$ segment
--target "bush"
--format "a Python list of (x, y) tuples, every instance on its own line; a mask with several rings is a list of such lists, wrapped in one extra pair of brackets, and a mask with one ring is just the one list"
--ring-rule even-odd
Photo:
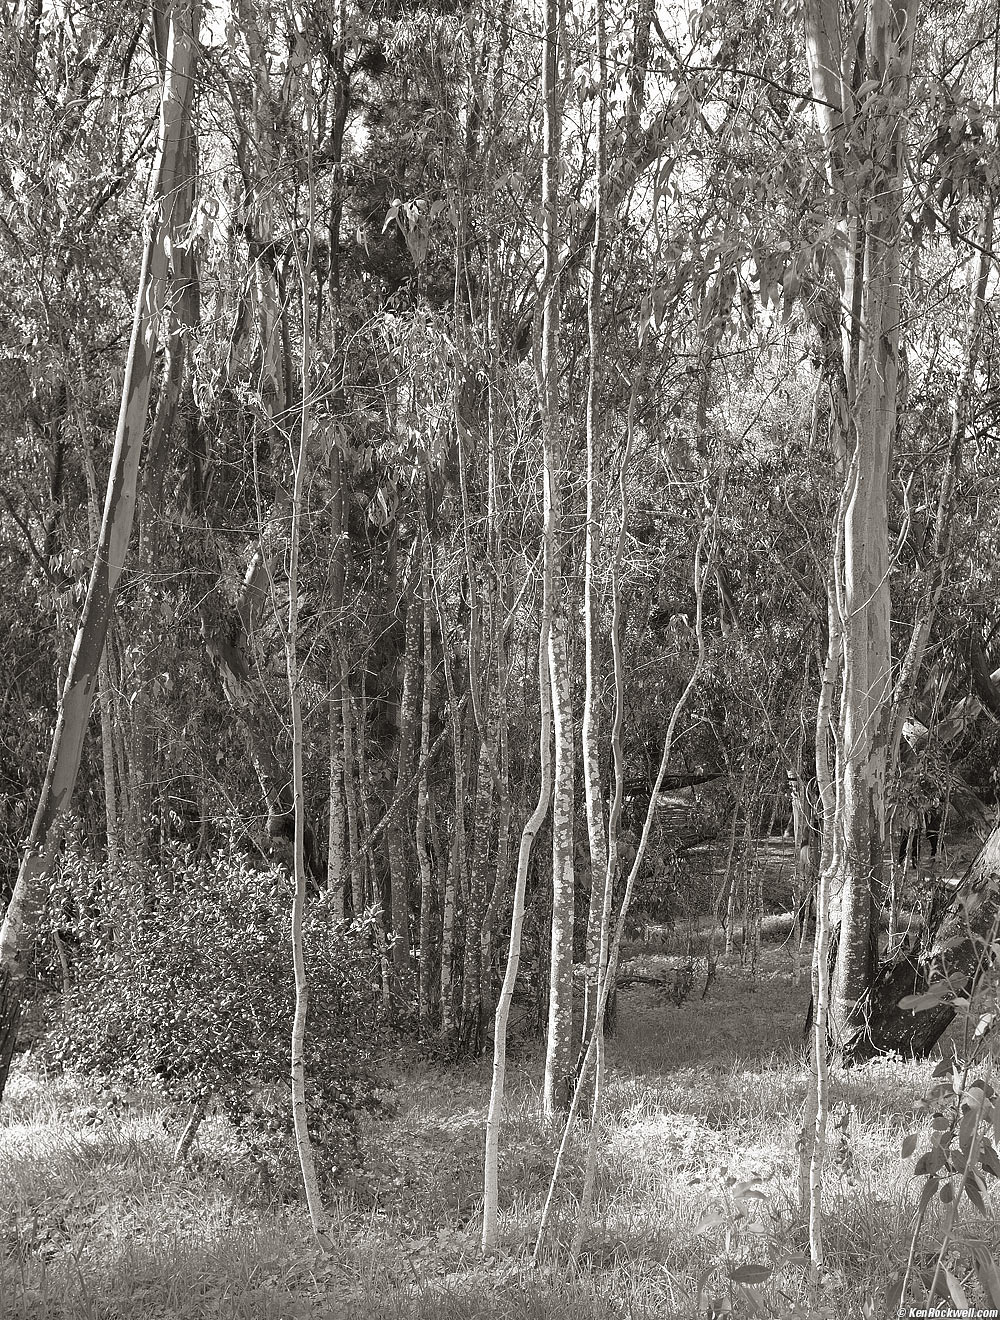
[[(47, 1053), (57, 1062), (138, 1086), (152, 1078), (170, 1100), (191, 1103), (212, 1098), (225, 1111), (254, 1153), (271, 1163), (284, 1161), (290, 1151), (290, 1037), (295, 997), (290, 943), (292, 883), (280, 868), (261, 870), (242, 859), (218, 856), (202, 861), (181, 854), (135, 879), (142, 901), (116, 904), (117, 921), (112, 937), (83, 943), (75, 961), (76, 984), (49, 1039)], [(303, 927), (309, 985), (307, 1067), (311, 1130), (321, 1165), (329, 1176), (356, 1162), (356, 1112), (377, 1107), (381, 1088), (375, 1073), (377, 1039), (368, 918), (339, 929), (326, 895), (310, 901)]]

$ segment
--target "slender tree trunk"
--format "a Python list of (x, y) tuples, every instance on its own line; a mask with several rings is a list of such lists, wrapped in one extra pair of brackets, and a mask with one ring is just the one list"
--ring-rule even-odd
[(482, 924), (480, 963), (481, 970), (480, 987), (484, 1031), (491, 1031), (496, 1006), (494, 998), (496, 988), (493, 968), (492, 941), (497, 917), (506, 892), (509, 877), (512, 819), (512, 806), (510, 790), (509, 744), (507, 688), (509, 676), (507, 668), (502, 628), (497, 636), (497, 666), (500, 676), (497, 703), (497, 742), (499, 753), (499, 815), (494, 883)]
[(302, 80), (305, 88), (306, 141), (309, 167), (308, 222), (305, 231), (306, 251), (298, 260), (301, 289), (301, 397), (299, 409), (299, 441), (291, 503), (288, 566), (288, 612), (285, 650), (291, 721), (292, 785), (294, 825), (293, 854), (294, 888), (291, 929), (295, 1000), (291, 1040), (291, 1105), (296, 1147), (313, 1233), (318, 1237), (326, 1231), (328, 1220), (320, 1190), (308, 1120), (305, 1044), (308, 1016), (308, 982), (303, 939), (303, 924), (307, 891), (305, 840), (306, 826), (304, 772), (304, 742), (298, 655), (299, 578), (298, 567), (301, 526), (305, 511), (306, 472), (311, 424), (312, 354), (310, 291), (315, 203), (312, 163), (312, 101), (308, 65)]
[(505, 1091), (507, 1030), (520, 959), (527, 878), (534, 843), (548, 813), (552, 792), (552, 716), (549, 665), (549, 636), (552, 620), (552, 596), (556, 549), (554, 509), (550, 495), (551, 487), (547, 481), (544, 488), (543, 564), (542, 595), (537, 660), (539, 700), (539, 788), (535, 805), (522, 830), (517, 858), (510, 934), (504, 979), (498, 996), (494, 1024), (494, 1050), (491, 1091), (486, 1129), (484, 1172), (484, 1202), (482, 1244), (484, 1251), (494, 1251), (497, 1241), (499, 1185), (499, 1138)]
[(543, 133), (542, 190), (544, 270), (541, 326), (535, 342), (535, 366), (542, 430), (545, 480), (551, 501), (556, 555), (548, 646), (554, 737), (553, 822), (552, 831), (553, 886), (548, 1028), (543, 1091), (543, 1111), (548, 1117), (568, 1108), (572, 1090), (572, 973), (574, 905), (574, 727), (568, 668), (568, 629), (561, 545), (565, 444), (560, 425), (559, 352), (560, 295), (559, 278), (559, 177), (562, 108), (559, 78), (559, 53), (563, 37), (562, 0), (546, 0), (542, 49), (542, 87)]
[(816, 909), (816, 932), (811, 973), (813, 1013), (809, 1077), (799, 1146), (799, 1204), (809, 1223), (810, 1260), (814, 1280), (818, 1280), (823, 1267), (823, 1179), (828, 1111), (828, 1065), (829, 1043), (831, 936), (832, 927), (831, 896), (832, 881), (839, 873), (842, 844), (840, 801), (843, 780), (839, 768), (840, 747), (833, 767), (830, 760), (830, 743), (835, 733), (835, 693), (840, 678), (843, 649), (843, 605), (840, 595), (848, 492), (846, 487), (841, 493), (833, 529), (833, 548), (827, 586), (828, 642), (818, 699), (815, 732), (816, 774), (822, 812), (822, 846)]
[(584, 584), (585, 694), (581, 733), (581, 747), (590, 860), (591, 892), (587, 924), (585, 1030), (592, 1029), (596, 1007), (605, 883), (608, 864), (608, 849), (599, 755), (599, 711), (597, 693), (600, 665), (597, 575), (600, 556), (603, 513), (603, 438), (599, 413), (603, 368), (601, 322), (605, 236), (606, 112), (604, 73), (606, 64), (604, 0), (597, 0), (596, 24), (598, 65), (602, 72), (599, 96), (594, 173), (596, 196), (587, 311), (588, 331), (588, 381), (586, 407), (586, 504)]
[(465, 805), (468, 787), (460, 702), (455, 686), (443, 614), (438, 601), (438, 616), (443, 648), (443, 668), (446, 686), (449, 725), (451, 734), (453, 777), (453, 809), (452, 842), (443, 883), (442, 904), (441, 985), (441, 1012), (440, 1027), (442, 1038), (447, 1042), (453, 1041), (455, 1030), (455, 984), (458, 899), (464, 886), (463, 879), (466, 863)]
[(486, 872), (489, 861), (489, 846), (492, 830), (493, 785), (488, 766), (488, 746), (485, 738), (481, 738), (477, 771), (475, 805), (473, 817), (475, 823), (467, 900), (465, 907), (465, 934), (462, 979), (462, 1005), (460, 1031), (460, 1052), (463, 1057), (477, 1057), (481, 1051), (481, 1021), (482, 934), (486, 903)]
[(420, 731), (420, 764), (417, 798), (417, 812), (415, 840), (420, 876), (418, 1019), (421, 1034), (425, 1036), (430, 1032), (435, 950), (433, 943), (434, 885), (429, 836), (429, 821), (432, 808), (429, 790), (430, 735), (433, 689), (433, 670), (430, 536), (425, 527), (421, 567), (420, 593), (423, 609), (422, 625), (423, 635)]
[[(611, 824), (612, 839), (610, 848), (605, 823), (597, 740), (599, 726), (596, 689), (599, 657), (595, 575), (599, 556), (603, 506), (603, 438), (598, 411), (603, 370), (601, 327), (604, 252), (607, 104), (607, 42), (605, 0), (596, 0), (595, 20), (599, 91), (594, 167), (595, 215), (588, 294), (588, 386), (586, 410), (587, 455), (585, 564), (584, 571), (585, 696), (581, 736), (591, 873), (591, 893), (587, 935), (587, 995), (584, 1014), (584, 1040), (596, 1033), (597, 1042), (590, 1125), (583, 1188), (570, 1251), (571, 1266), (576, 1265), (592, 1209), (604, 1092), (605, 1046), (603, 1015), (599, 1013), (608, 950), (618, 823), (616, 809), (620, 811), (622, 757), (619, 701), (623, 688), (620, 648), (614, 647), (616, 705), (613, 748), (616, 775)], [(620, 566), (620, 552), (614, 563), (615, 587)], [(617, 637), (617, 597), (613, 627)]]
[(346, 812), (345, 738), (342, 728), (344, 665), (343, 615), (346, 567), (346, 539), (344, 525), (344, 481), (342, 457), (339, 445), (335, 443), (330, 452), (331, 514), (330, 604), (331, 614), (330, 687), (327, 704), (328, 708), (329, 763), (327, 888), (333, 894), (335, 915), (343, 922), (346, 912), (345, 887), (348, 863), (346, 852), (347, 819)]
[(352, 904), (355, 918), (360, 917), (365, 910), (366, 896), (365, 878), (367, 865), (367, 854), (361, 850), (358, 823), (357, 794), (357, 770), (354, 739), (354, 715), (350, 684), (350, 674), (347, 663), (346, 655), (342, 652), (340, 657), (341, 671), (340, 691), (341, 699), (341, 727), (344, 747), (343, 766), (343, 787), (347, 828), (348, 853), (350, 861)]
[(418, 681), (422, 611), (417, 590), (419, 584), (420, 546), (416, 541), (413, 546), (411, 570), (407, 575), (406, 616), (402, 692), (400, 702), (394, 806), (397, 813), (388, 830), (388, 850), (390, 865), (390, 903), (393, 941), (392, 953), (395, 988), (401, 1004), (409, 999), (411, 988), (409, 913), (410, 905), (410, 863), (404, 827), (406, 815), (402, 802), (410, 777), (419, 690)]
[(175, 1165), (182, 1165), (186, 1159), (188, 1155), (207, 1112), (208, 1104), (208, 1098), (204, 1097), (199, 1099), (193, 1104), (186, 1124), (176, 1146), (173, 1161)]
[[(16, 1001), (25, 971), (25, 956), (44, 902), (45, 887), (71, 803), (115, 598), (133, 527), (140, 458), (159, 331), (168, 278), (167, 242), (178, 183), (178, 166), (190, 111), (197, 51), (198, 5), (192, 0), (173, 0), (169, 7), (168, 62), (161, 100), (159, 141), (151, 192), (154, 210), (145, 247), (103, 519), (87, 593), (60, 701), (46, 776), (24, 856), (0, 932), (0, 1000), (13, 1005), (3, 1016), (16, 1026)], [(9, 1058), (11, 1043), (0, 1038), (0, 1059)], [(0, 1074), (0, 1095), (6, 1078)]]
[[(115, 777), (115, 706), (109, 659), (110, 644), (107, 639), (99, 666), (98, 683), (98, 697), (100, 717), (102, 765), (105, 805), (106, 839), (106, 855), (108, 875), (117, 877), (120, 869), (119, 854), (119, 803)], [(86, 441), (83, 446), (84, 466), (88, 492), (88, 518), (92, 544), (96, 545), (99, 537), (100, 515), (97, 479), (93, 459), (92, 445)], [(80, 424), (81, 435), (88, 436), (87, 428)], [(109, 637), (113, 630), (113, 623), (109, 620)], [(54, 552), (54, 545), (49, 549)]]
[(574, 731), (564, 616), (555, 616), (552, 622), (549, 643), (549, 661), (554, 723), (554, 765), (552, 847), (553, 886), (548, 1028), (543, 1091), (543, 1111), (549, 1116), (568, 1110), (574, 1082), (573, 1038), (573, 946), (575, 905), (574, 848)]
[[(643, 863), (653, 826), (659, 795), (671, 754), (678, 720), (691, 695), (704, 667), (706, 654), (703, 623), (703, 606), (705, 583), (714, 571), (714, 547), (719, 505), (724, 487), (724, 482), (717, 503), (699, 538), (693, 572), (696, 603), (695, 631), (698, 645), (698, 657), (687, 683), (676, 701), (667, 726), (660, 762), (654, 780), (641, 833), (625, 886), (622, 902), (608, 947), (606, 971), (600, 987), (595, 1026), (585, 1043), (578, 1077), (564, 1125), (563, 1134), (540, 1221), (533, 1256), (535, 1267), (539, 1264), (555, 1196), (581, 1101), (587, 1087), (590, 1069), (594, 1066), (601, 1049), (600, 1040), (609, 992), (615, 981), (619, 952), (636, 879)], [(713, 548), (705, 559), (703, 552), (710, 534)]]

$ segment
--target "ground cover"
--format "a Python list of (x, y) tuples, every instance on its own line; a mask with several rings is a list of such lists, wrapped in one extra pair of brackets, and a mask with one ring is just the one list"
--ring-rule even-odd
[[(793, 984), (788, 951), (768, 949), (752, 979), (736, 966), (721, 966), (707, 996), (677, 1006), (648, 986), (623, 993), (617, 1033), (608, 1044), (609, 1085), (594, 1217), (574, 1276), (556, 1267), (555, 1248), (569, 1241), (586, 1134), (575, 1136), (550, 1250), (538, 1270), (529, 1261), (559, 1134), (539, 1118), (541, 1055), (533, 1043), (515, 1047), (501, 1165), (501, 1252), (485, 1262), (478, 1248), (483, 1123), (489, 1084), (488, 1062), (455, 1070), (409, 1056), (395, 1070), (389, 1117), (365, 1119), (366, 1166), (345, 1178), (335, 1205), (331, 1250), (313, 1245), (293, 1183), (282, 1184), (247, 1156), (222, 1117), (210, 1117), (186, 1166), (175, 1168), (171, 1159), (181, 1119), (151, 1093), (115, 1091), (84, 1079), (45, 1074), (27, 1057), (12, 1076), (0, 1115), (0, 1315), (11, 1320), (442, 1320), (512, 1320), (692, 1317), (726, 1295), (736, 1314), (791, 1315), (807, 1296), (801, 1256), (807, 1241), (796, 1203), (797, 1139), (806, 1079), (800, 1037), (808, 989)], [(905, 1262), (922, 1182), (899, 1152), (905, 1134), (927, 1130), (912, 1105), (931, 1083), (932, 1062), (879, 1061), (834, 1077), (835, 1119), (827, 1184), (829, 1273), (825, 1295), (831, 1316), (882, 1315), (885, 1283)], [(985, 1216), (964, 1205), (964, 1237), (998, 1248), (1000, 1236), (988, 1201)], [(933, 1204), (920, 1233), (916, 1263), (933, 1259), (944, 1206)], [(780, 1262), (753, 1295), (727, 1281), (727, 1273)], [(976, 1298), (973, 1262), (958, 1250), (950, 1268)]]

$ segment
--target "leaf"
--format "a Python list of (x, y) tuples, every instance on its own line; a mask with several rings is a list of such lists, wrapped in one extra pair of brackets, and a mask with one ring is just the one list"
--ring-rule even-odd
[(939, 1180), (935, 1177), (929, 1177), (925, 1183), (921, 1194), (918, 1211), (918, 1214), (922, 1214), (937, 1191), (939, 1186)]
[(911, 1133), (904, 1138), (901, 1149), (901, 1158), (906, 1159), (910, 1158), (913, 1154), (916, 1148), (919, 1139), (917, 1134)]
[(946, 1289), (956, 1307), (967, 1312), (971, 1307), (960, 1283), (947, 1267), (942, 1266), (941, 1272)]
[(986, 1173), (995, 1178), (1000, 1178), (1000, 1160), (992, 1143), (986, 1139), (983, 1143), (980, 1155), (980, 1162), (983, 1169)]
[(735, 1285), (739, 1290), (739, 1296), (752, 1314), (770, 1320), (772, 1312), (765, 1299), (755, 1286), (744, 1284)]
[(1000, 1272), (995, 1259), (988, 1249), (972, 1252), (978, 1280), (993, 1307), (1000, 1307)]
[(714, 1228), (727, 1222), (728, 1216), (723, 1212), (716, 1210), (706, 1210), (700, 1217), (694, 1231), (697, 1236), (708, 1232)]
[(977, 1211), (984, 1217), (988, 1217), (988, 1212), (984, 1200), (983, 1194), (986, 1190), (975, 1172), (970, 1169), (964, 1180), (964, 1189), (968, 1198)]
[(914, 1166), (914, 1175), (918, 1177), (925, 1177), (934, 1173), (945, 1163), (945, 1156), (940, 1147), (936, 1146), (924, 1153), (916, 1162)]
[(641, 298), (638, 320), (638, 343), (641, 348), (652, 316), (652, 301), (650, 295), (646, 294)]
[(948, 981), (942, 981), (936, 983), (920, 994), (904, 996), (899, 1002), (899, 1008), (908, 1009), (914, 1013), (936, 1007), (952, 995), (952, 987)]
[(727, 1271), (729, 1279), (735, 1283), (758, 1285), (770, 1278), (773, 1272), (773, 1266), (749, 1262)]
[(979, 1109), (969, 1104), (964, 1110), (959, 1127), (959, 1145), (964, 1155), (968, 1158), (972, 1141), (975, 1135), (979, 1117)]
[(759, 1188), (759, 1180), (753, 1179), (748, 1181), (737, 1182), (732, 1189), (733, 1200), (752, 1199), (767, 1200), (767, 1194)]

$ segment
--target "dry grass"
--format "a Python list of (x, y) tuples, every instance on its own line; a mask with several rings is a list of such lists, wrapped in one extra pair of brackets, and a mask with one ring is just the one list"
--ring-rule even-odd
[[(532, 1046), (514, 1060), (503, 1140), (501, 1253), (484, 1263), (477, 1249), (483, 1119), (489, 1083), (488, 1064), (445, 1070), (418, 1064), (398, 1073), (393, 1118), (367, 1124), (368, 1166), (345, 1185), (334, 1209), (334, 1248), (328, 1255), (312, 1245), (302, 1208), (263, 1183), (220, 1118), (207, 1122), (190, 1166), (175, 1170), (171, 1162), (178, 1121), (152, 1095), (127, 1096), (116, 1106), (81, 1082), (21, 1070), (12, 1077), (0, 1117), (0, 1314), (8, 1320), (299, 1320), (584, 1320), (694, 1316), (699, 1276), (716, 1292), (712, 1267), (802, 1251), (804, 1231), (795, 1205), (796, 1141), (805, 1076), (799, 1045), (806, 991), (791, 985), (787, 954), (772, 950), (752, 984), (735, 969), (722, 969), (707, 998), (676, 1007), (646, 990), (623, 995), (618, 1035), (609, 1043), (609, 1089), (594, 1217), (577, 1275), (569, 1281), (552, 1268), (531, 1271), (528, 1259), (559, 1135), (539, 1118), (540, 1053)], [(920, 1184), (897, 1154), (932, 1066), (881, 1061), (835, 1079), (835, 1101), (853, 1107), (848, 1137), (831, 1147), (828, 1242), (832, 1315), (858, 1315), (905, 1257)], [(806, 1295), (803, 1267), (782, 1266), (764, 1291), (774, 1316), (786, 1316)], [(576, 1134), (554, 1238), (567, 1240), (582, 1168), (584, 1135)], [(735, 1217), (732, 1180), (758, 1180), (744, 1218)], [(972, 1215), (970, 1230), (997, 1245), (997, 1227)], [(706, 1233), (695, 1230), (708, 1209), (727, 1218)], [(931, 1251), (938, 1225), (932, 1214), (922, 1250)], [(737, 1297), (735, 1314), (753, 1314)]]

